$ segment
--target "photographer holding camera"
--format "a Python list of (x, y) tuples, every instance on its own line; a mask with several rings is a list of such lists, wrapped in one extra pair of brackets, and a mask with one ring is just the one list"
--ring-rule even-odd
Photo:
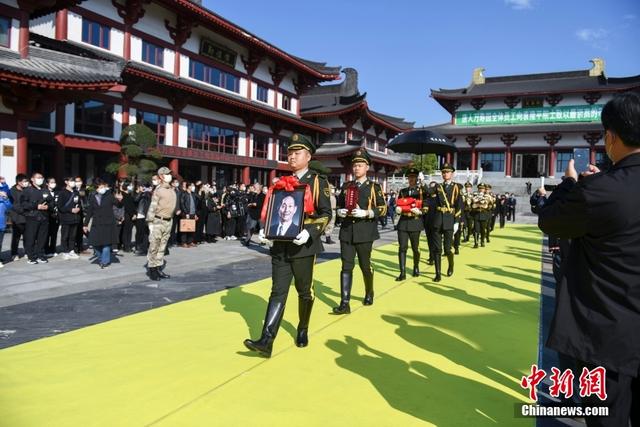
[[(640, 95), (636, 93), (624, 93), (616, 96), (603, 107), (601, 118), (604, 129), (605, 150), (614, 165), (604, 173), (593, 166), (579, 178), (572, 159), (569, 163), (563, 181), (539, 210), (539, 225), (542, 231), (571, 241), (557, 292), (557, 304), (547, 346), (576, 359), (578, 366), (591, 370), (598, 366), (606, 368), (606, 387), (607, 397), (604, 403), (609, 407), (609, 417), (585, 419), (588, 426), (615, 426), (640, 425), (640, 341), (637, 328), (640, 324), (640, 176)], [(597, 406), (602, 404), (596, 396), (587, 396), (582, 399), (585, 406)]]

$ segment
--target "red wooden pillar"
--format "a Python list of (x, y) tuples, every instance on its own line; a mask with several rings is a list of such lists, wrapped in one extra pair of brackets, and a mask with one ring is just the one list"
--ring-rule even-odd
[(468, 135), (465, 139), (471, 148), (471, 170), (478, 170), (478, 163), (476, 147), (483, 138), (477, 135)]
[(273, 169), (271, 171), (270, 169), (269, 176), (268, 185), (270, 186), (274, 178), (276, 178), (276, 171), (277, 170)]
[(507, 177), (511, 177), (512, 173), (512, 154), (510, 146), (507, 146), (506, 150), (505, 159), (506, 163), (505, 172), (505, 176)]
[(446, 162), (450, 164), (452, 163), (452, 155), (451, 153), (447, 153), (446, 156)]
[(175, 176), (179, 175), (179, 160), (177, 159), (171, 159), (169, 163), (169, 167), (171, 170), (173, 175)]
[(553, 145), (551, 145), (549, 151), (549, 171), (548, 175), (549, 177), (553, 177), (556, 175), (555, 174), (556, 153)]
[(126, 24), (125, 23), (124, 40), (124, 45), (123, 49), (124, 59), (128, 61), (129, 60), (131, 59), (131, 36), (130, 25)]
[(242, 177), (241, 182), (247, 185), (251, 184), (250, 183), (250, 168), (249, 166), (245, 166), (242, 170)]
[[(130, 98), (125, 95), (123, 99), (122, 124), (123, 129), (129, 125), (130, 119), (130, 105), (131, 101)], [(117, 174), (117, 178), (122, 180), (127, 177), (127, 173), (123, 166), (127, 163), (127, 157), (122, 153), (120, 153), (119, 156), (120, 169), (119, 169)]]
[(54, 176), (58, 179), (63, 179), (65, 174), (65, 146), (66, 142), (65, 127), (65, 104), (58, 104), (56, 107), (56, 118), (54, 138), (57, 142), (54, 165)]
[(549, 158), (548, 177), (555, 177), (555, 172), (556, 152), (554, 146), (559, 142), (562, 137), (562, 135), (557, 132), (548, 132), (544, 138), (549, 145)]
[(512, 173), (512, 154), (511, 147), (518, 138), (515, 134), (503, 134), (501, 137), (501, 141), (505, 144), (506, 148), (505, 159), (506, 163), (505, 172), (505, 176), (511, 177)]
[(66, 40), (68, 32), (68, 12), (66, 8), (62, 10), (56, 12), (55, 35), (56, 40)]
[(27, 148), (28, 144), (27, 133), (27, 120), (22, 119), (18, 119), (17, 122), (17, 173), (28, 174), (28, 165)]
[(19, 40), (18, 47), (21, 58), (26, 58), (29, 54), (29, 11), (22, 9), (20, 10), (19, 31)]

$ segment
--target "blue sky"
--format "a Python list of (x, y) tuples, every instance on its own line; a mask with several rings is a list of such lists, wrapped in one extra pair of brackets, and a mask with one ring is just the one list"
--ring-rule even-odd
[(600, 57), (605, 59), (607, 77), (640, 75), (640, 0), (488, 0), (479, 1), (379, 0), (340, 0), (332, 2), (301, 0), (246, 0), (239, 2), (203, 0), (205, 6), (288, 52), (302, 57), (358, 70), (360, 91), (368, 93), (369, 107), (382, 113), (404, 117), (420, 126), (448, 121), (450, 117), (429, 95), (429, 89), (466, 87), (470, 81), (473, 67), (484, 66), (486, 76), (496, 76), (585, 69), (590, 68), (589, 58)]

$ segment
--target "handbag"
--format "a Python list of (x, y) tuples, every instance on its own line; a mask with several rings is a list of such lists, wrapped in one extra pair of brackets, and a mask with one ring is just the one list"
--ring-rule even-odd
[(196, 226), (196, 220), (194, 219), (181, 219), (180, 221), (179, 228), (181, 232), (195, 232)]

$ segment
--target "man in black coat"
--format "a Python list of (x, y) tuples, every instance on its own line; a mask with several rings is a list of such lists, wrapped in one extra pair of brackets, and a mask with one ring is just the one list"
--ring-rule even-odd
[(262, 185), (256, 182), (251, 188), (248, 199), (248, 210), (245, 230), (246, 234), (244, 242), (246, 246), (250, 245), (252, 236), (255, 229), (259, 224), (261, 213), (263, 207), (265, 196), (262, 190)]
[(32, 175), (31, 185), (23, 190), (20, 201), (26, 220), (24, 239), (24, 245), (29, 264), (48, 263), (44, 251), (48, 236), (49, 220), (49, 211), (53, 208), (54, 201), (44, 183), (44, 177), (37, 172)]
[[(572, 159), (569, 163), (564, 180), (554, 191), (539, 212), (539, 227), (547, 234), (572, 239), (558, 292), (556, 309), (547, 346), (576, 359), (579, 365), (591, 371), (598, 366), (606, 368), (606, 398), (604, 404), (609, 407), (609, 418), (586, 418), (587, 426), (615, 426), (640, 425), (640, 296), (640, 151), (640, 94), (626, 93), (615, 97), (604, 106), (601, 117), (605, 132), (605, 151), (614, 164), (607, 172), (601, 172), (593, 165), (580, 182)], [(597, 396), (585, 396), (582, 403), (587, 406), (602, 406)]]
[(20, 238), (24, 235), (26, 224), (26, 218), (24, 215), (24, 210), (21, 203), (22, 196), (25, 190), (30, 184), (28, 177), (24, 174), (18, 174), (16, 177), (16, 183), (10, 190), (10, 197), (13, 205), (8, 214), (12, 221), (11, 257), (13, 261), (18, 259), (18, 249)]

